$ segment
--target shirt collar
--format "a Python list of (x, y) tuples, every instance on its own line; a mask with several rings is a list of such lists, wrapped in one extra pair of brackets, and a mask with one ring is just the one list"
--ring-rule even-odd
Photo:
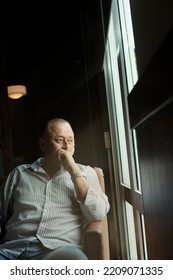
[(41, 165), (43, 164), (44, 158), (40, 158), (38, 159), (31, 164), (30, 168), (34, 170), (35, 172), (38, 171), (39, 171)]

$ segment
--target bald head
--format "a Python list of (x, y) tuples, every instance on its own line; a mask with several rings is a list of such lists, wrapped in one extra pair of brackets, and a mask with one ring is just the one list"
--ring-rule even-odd
[(47, 133), (51, 132), (54, 126), (57, 125), (66, 124), (67, 127), (68, 125), (69, 129), (70, 127), (73, 133), (73, 130), (70, 123), (66, 120), (62, 118), (54, 118), (52, 119), (46, 123), (46, 124), (43, 130), (42, 129), (42, 133), (41, 137), (45, 136)]

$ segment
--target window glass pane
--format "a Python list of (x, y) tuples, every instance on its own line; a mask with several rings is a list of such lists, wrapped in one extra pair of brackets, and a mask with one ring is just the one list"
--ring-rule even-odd
[(140, 173), (139, 168), (138, 153), (137, 143), (136, 130), (132, 130), (133, 145), (134, 153), (135, 164), (136, 174), (136, 180), (137, 184), (135, 184), (135, 190), (136, 190), (140, 192), (141, 192), (141, 184)]
[(129, 0), (120, 0), (118, 1), (119, 5), (120, 17), (122, 33), (124, 52), (125, 60), (127, 75), (127, 80), (129, 92), (130, 94), (130, 92), (137, 81), (138, 79), (137, 67), (136, 60), (135, 51), (135, 47), (133, 31), (131, 16), (130, 6), (129, 4)]
[(125, 132), (124, 119), (122, 103), (121, 92), (119, 73), (118, 64), (118, 58), (119, 52), (117, 47), (116, 49), (116, 43), (114, 25), (112, 16), (110, 22), (110, 27), (108, 37), (110, 49), (110, 58), (112, 70), (112, 75), (113, 81), (112, 79), (113, 84), (114, 96), (116, 115), (118, 131), (119, 148), (120, 158), (121, 174), (121, 178), (122, 184), (126, 185), (126, 186), (130, 187), (129, 167), (128, 164), (127, 148)]
[(129, 259), (134, 260), (138, 259), (137, 252), (136, 240), (135, 235), (134, 217), (133, 212), (133, 207), (127, 202), (125, 202), (126, 214), (127, 228), (128, 234), (129, 250)]
[(144, 257), (147, 261), (148, 257), (147, 248), (146, 244), (146, 240), (145, 227), (144, 217), (141, 213), (141, 225), (143, 237), (143, 241), (144, 251)]

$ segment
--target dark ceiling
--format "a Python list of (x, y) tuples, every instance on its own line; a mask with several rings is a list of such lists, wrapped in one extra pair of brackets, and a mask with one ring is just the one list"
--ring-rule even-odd
[[(104, 34), (103, 25), (108, 23), (108, 13), (111, 1), (89, 0), (68, 0), (64, 1), (56, 1), (42, 2), (40, 6), (36, 6), (31, 4), (13, 2), (8, 5), (3, 22), (3, 35), (5, 39), (6, 67), (6, 72), (7, 84), (26, 84), (29, 94), (33, 93), (35, 98), (49, 94), (53, 100), (75, 90), (101, 70), (103, 58), (104, 42)], [(105, 20), (103, 24), (103, 11)]]
[(49, 91), (49, 94), (53, 94), (52, 90), (55, 88), (62, 89), (65, 81), (67, 85), (74, 74), (75, 73), (80, 72), (83, 65), (83, 49), (81, 37), (81, 22), (79, 4), (78, 0), (66, 1), (55, 1), (52, 4), (42, 3), (40, 7), (30, 6), (17, 6), (16, 2), (12, 3), (5, 22), (5, 41), (7, 69), (7, 83), (12, 84), (25, 83), (31, 91), (38, 87), (37, 94), (43, 94)]
[[(0, 24), (0, 44), (1, 54), (5, 60), (5, 65), (1, 62), (0, 64), (3, 75), (1, 79), (5, 85), (22, 84), (26, 85), (28, 94), (20, 99), (16, 100), (8, 99), (9, 114), (4, 110), (3, 122), (5, 127), (9, 123), (12, 137), (14, 158), (25, 156), (26, 161), (36, 156), (37, 146), (34, 153), (35, 139), (42, 122), (51, 117), (60, 116), (69, 119), (74, 126), (76, 121), (82, 123), (82, 126), (87, 119), (88, 107), (86, 92), (87, 82), (97, 75), (102, 69), (106, 32), (108, 25), (111, 0), (65, 0), (54, 1), (50, 0), (49, 2), (34, 3), (30, 2), (6, 1), (1, 11)], [(4, 119), (10, 120), (5, 122)]]

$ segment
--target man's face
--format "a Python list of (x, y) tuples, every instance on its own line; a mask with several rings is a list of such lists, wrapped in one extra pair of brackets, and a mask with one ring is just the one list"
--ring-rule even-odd
[(75, 145), (74, 138), (74, 134), (69, 124), (68, 123), (60, 122), (54, 122), (49, 129), (49, 130), (44, 137), (45, 138), (40, 139), (40, 146), (43, 151), (45, 156), (48, 157), (56, 157), (57, 159), (57, 152), (60, 148), (61, 149), (67, 150), (72, 156), (74, 153), (75, 148), (74, 150)]

